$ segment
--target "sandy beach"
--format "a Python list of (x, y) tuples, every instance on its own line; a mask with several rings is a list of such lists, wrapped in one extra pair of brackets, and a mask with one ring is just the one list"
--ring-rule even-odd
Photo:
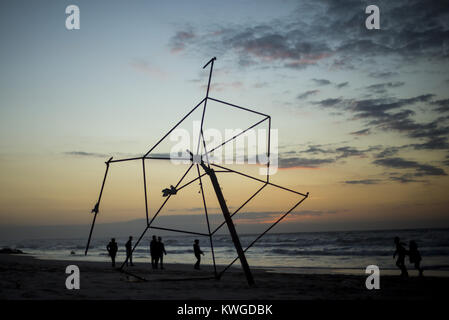
[[(367, 300), (374, 299), (385, 300), (408, 299), (418, 300), (447, 299), (448, 294), (445, 289), (449, 284), (449, 278), (441, 277), (426, 277), (422, 279), (412, 277), (405, 281), (396, 276), (381, 276), (380, 290), (367, 290), (365, 286), (365, 277), (339, 274), (293, 274), (275, 273), (260, 269), (252, 269), (257, 284), (253, 287), (249, 287), (240, 268), (234, 268), (225, 274), (221, 280), (185, 280), (191, 278), (211, 276), (213, 270), (208, 266), (203, 267), (201, 271), (194, 270), (190, 264), (167, 264), (165, 270), (152, 271), (149, 264), (140, 263), (127, 269), (145, 277), (148, 281), (140, 280), (112, 269), (110, 263), (50, 260), (41, 260), (25, 255), (1, 254), (0, 259), (0, 299), (19, 300), (40, 300), (55, 299), (72, 300), (95, 299), (170, 300), (248, 299), (279, 300)], [(80, 290), (68, 290), (65, 286), (65, 267), (74, 263), (80, 268)]]

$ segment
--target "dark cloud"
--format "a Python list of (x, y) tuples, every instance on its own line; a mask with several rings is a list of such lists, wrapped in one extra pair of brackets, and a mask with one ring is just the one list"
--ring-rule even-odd
[(415, 169), (415, 173), (414, 176), (443, 176), (447, 175), (443, 169), (430, 165), (426, 164), (422, 164), (415, 161), (407, 160), (397, 157), (392, 158), (387, 158), (374, 160), (373, 163), (380, 166), (396, 169)]
[[(425, 182), (424, 180), (416, 178), (427, 176), (443, 176), (447, 175), (444, 170), (436, 166), (405, 159), (398, 157), (394, 157), (400, 150), (415, 147), (412, 145), (392, 146), (384, 148), (380, 146), (371, 146), (364, 149), (359, 149), (351, 146), (333, 147), (326, 145), (308, 145), (306, 149), (294, 152), (295, 151), (286, 152), (283, 154), (307, 154), (315, 156), (327, 156), (327, 158), (287, 157), (280, 159), (279, 164), (279, 168), (292, 168), (296, 167), (315, 168), (321, 167), (329, 164), (336, 163), (340, 160), (352, 157), (374, 158), (373, 164), (393, 169), (397, 169), (412, 170), (412, 172), (400, 173), (389, 173), (390, 177), (388, 178), (390, 181), (402, 183)], [(341, 182), (347, 184), (376, 184), (385, 182), (387, 180), (379, 179), (362, 179), (358, 180), (348, 180)], [(449, 154), (442, 163), (449, 166)]]
[(337, 157), (338, 159), (351, 157), (356, 156), (365, 156), (366, 153), (372, 150), (369, 149), (365, 150), (360, 150), (353, 147), (347, 146), (343, 147), (340, 147), (335, 149), (335, 151), (338, 155)]
[(335, 153), (335, 151), (328, 149), (324, 149), (323, 146), (319, 145), (309, 145), (307, 149), (303, 151), (300, 151), (300, 153), (320, 154), (331, 154)]
[(429, 137), (429, 139), (427, 142), (418, 144), (411, 144), (408, 146), (412, 147), (417, 150), (441, 150), (448, 149), (449, 151), (449, 144), (446, 137), (437, 136), (435, 137)]
[(208, 48), (215, 48), (225, 54), (230, 51), (237, 55), (237, 59), (239, 66), (248, 66), (263, 62), (269, 62), (272, 64), (278, 62), (280, 66), (295, 69), (301, 69), (309, 65), (313, 65), (328, 55), (330, 50), (324, 41), (315, 41), (308, 37), (303, 37), (303, 31), (299, 35), (295, 29), (288, 31), (289, 27), (283, 24), (274, 23), (256, 25), (242, 26), (234, 28), (225, 27), (215, 31), (201, 38), (201, 40)]
[(377, 184), (381, 183), (381, 180), (377, 179), (365, 179), (361, 180), (352, 180), (344, 181), (345, 184), (362, 185), (370, 185)]
[(103, 154), (99, 153), (88, 152), (80, 151), (71, 151), (67, 152), (64, 152), (65, 155), (74, 156), (88, 157), (105, 158), (110, 157), (110, 155)]
[(449, 99), (443, 99), (441, 100), (433, 101), (432, 104), (438, 106), (435, 110), (435, 111), (440, 112), (449, 112)]
[(360, 136), (365, 136), (371, 134), (371, 130), (368, 128), (364, 129), (358, 131), (352, 132), (349, 134), (353, 135)]
[(386, 93), (388, 89), (397, 88), (402, 86), (406, 83), (398, 81), (396, 82), (392, 82), (380, 83), (367, 86), (367, 87), (364, 88), (372, 93), (381, 94)]
[(339, 212), (340, 211), (334, 210), (302, 210), (294, 213), (295, 215), (308, 216), (320, 216), (328, 214), (335, 214)]
[[(359, 100), (354, 99), (331, 98), (311, 103), (326, 109), (331, 108), (347, 112), (352, 115), (351, 120), (363, 120), (368, 128), (374, 128), (384, 131), (396, 131), (404, 134), (411, 138), (424, 139), (427, 141), (409, 145), (417, 149), (427, 149), (431, 150), (448, 149), (447, 135), (449, 134), (449, 125), (446, 124), (446, 118), (442, 117), (426, 123), (420, 123), (411, 118), (415, 115), (415, 111), (408, 109), (403, 109), (403, 107), (411, 107), (415, 105), (426, 104), (432, 104), (433, 94), (426, 94), (408, 98), (386, 98), (364, 99)], [(444, 102), (439, 103), (444, 105)]]
[(443, 161), (443, 164), (447, 166), (449, 166), (449, 155), (447, 155), (446, 158), (447, 159)]
[(315, 155), (319, 154), (330, 155), (334, 156), (336, 161), (337, 160), (356, 156), (361, 157), (365, 157), (371, 152), (379, 149), (379, 146), (372, 146), (368, 148), (364, 149), (358, 149), (354, 147), (348, 146), (339, 147), (333, 148), (327, 148), (321, 145), (309, 145), (308, 148), (302, 151), (298, 151), (298, 153), (314, 154)]
[[(325, 0), (318, 2), (309, 0), (297, 3), (297, 9), (287, 15), (268, 21), (256, 23), (244, 23), (237, 25), (217, 25), (199, 35), (191, 31), (180, 30), (172, 38), (169, 44), (173, 52), (188, 48), (192, 51), (200, 49), (201, 56), (219, 53), (223, 55), (232, 54), (240, 67), (267, 63), (287, 68), (300, 69), (326, 61), (337, 63), (339, 68), (354, 68), (354, 63), (364, 67), (367, 60), (371, 66), (377, 61), (391, 57), (410, 62), (420, 59), (429, 61), (447, 59), (449, 54), (446, 48), (449, 37), (447, 18), (449, 7), (446, 0), (434, 0), (431, 5), (421, 0), (381, 1), (379, 5), (385, 13), (381, 20), (381, 31), (375, 32), (364, 27), (364, 10), (371, 2), (354, 0), (340, 1)], [(392, 76), (395, 72), (381, 71), (370, 73), (372, 77), (385, 78)]]
[(318, 79), (315, 78), (311, 79), (316, 85), (323, 86), (331, 84), (331, 81), (326, 79)]
[(336, 88), (340, 89), (348, 86), (349, 84), (349, 82), (341, 82), (343, 83), (339, 83), (335, 85), (336, 87)]
[(378, 79), (386, 79), (395, 76), (399, 75), (400, 74), (396, 72), (386, 71), (384, 72), (372, 72), (368, 74), (370, 77)]
[[(247, 212), (241, 213), (235, 216), (234, 221), (242, 223), (243, 221), (248, 222), (250, 218), (252, 223), (258, 223), (265, 222), (274, 218), (279, 218), (279, 212), (273, 212), (269, 211), (263, 212)], [(294, 216), (321, 216), (331, 214), (336, 214), (340, 212), (344, 212), (346, 210), (339, 210), (341, 211), (333, 210), (302, 210), (291, 213), (290, 219), (294, 219)]]
[(297, 96), (297, 99), (302, 100), (307, 98), (312, 95), (314, 95), (320, 92), (318, 91), (320, 90), (308, 90), (310, 91), (306, 91), (302, 93)]
[[(181, 210), (184, 212), (204, 212), (204, 206), (200, 206), (202, 207), (198, 207), (184, 208)], [(211, 212), (220, 212), (221, 208), (219, 207), (209, 207), (208, 205), (207, 209)], [(169, 209), (166, 211), (175, 212), (179, 212), (179, 209), (171, 208), (173, 209)], [(236, 207), (230, 206), (229, 205), (229, 209), (232, 209)], [(213, 213), (212, 215), (214, 215)]]
[[(429, 102), (434, 96), (433, 94), (427, 94), (408, 98), (384, 98), (372, 99), (356, 100), (350, 101), (348, 106), (345, 106), (345, 108), (353, 112), (355, 117), (359, 119), (368, 118), (375, 118), (380, 119), (391, 118), (393, 114), (387, 114), (386, 112), (398, 109), (405, 106), (408, 106), (419, 103)], [(400, 112), (407, 112), (400, 115), (399, 118), (405, 118), (413, 114), (413, 111), (408, 110), (404, 110)]]
[(281, 168), (293, 168), (297, 167), (312, 168), (317, 168), (323, 165), (330, 164), (335, 162), (335, 159), (322, 159), (308, 158), (292, 157), (288, 158), (284, 158), (280, 157), (278, 161), (278, 167)]
[(409, 183), (420, 182), (424, 182), (426, 181), (422, 180), (415, 179), (413, 174), (404, 174), (402, 175), (392, 175), (388, 178), (392, 181), (402, 183), (404, 184)]
[[(86, 157), (105, 158), (109, 159), (112, 156), (114, 156), (114, 159), (131, 158), (136, 158), (144, 156), (142, 154), (130, 153), (117, 152), (108, 154), (99, 153), (82, 151), (69, 151), (67, 152), (63, 152), (64, 155), (80, 157)], [(149, 157), (164, 158), (171, 157), (171, 153), (152, 153), (147, 156)], [(174, 160), (177, 157), (173, 157)]]
[(324, 108), (331, 107), (336, 107), (340, 105), (343, 101), (343, 99), (339, 98), (329, 98), (319, 101), (313, 102), (311, 103), (316, 104)]
[(187, 45), (195, 40), (196, 36), (192, 30), (188, 30), (190, 31), (179, 31), (171, 38), (170, 43), (171, 51), (174, 52), (178, 52), (184, 50)]
[(417, 150), (442, 150), (449, 149), (449, 144), (445, 137), (435, 137), (424, 143), (403, 145), (399, 146), (387, 147), (379, 153), (374, 156), (378, 158), (390, 157), (395, 155), (401, 150), (409, 148)]
[(437, 137), (428, 141), (428, 142), (416, 144), (410, 144), (398, 146), (387, 147), (379, 153), (375, 155), (376, 158), (380, 158), (389, 157), (396, 155), (400, 150), (406, 149), (425, 150), (442, 150), (449, 149), (449, 144), (446, 138), (442, 137)]
[[(366, 30), (364, 23), (364, 10), (370, 1), (350, 0), (343, 1), (327, 0), (319, 1), (307, 0), (296, 3), (298, 7), (287, 16), (263, 22), (246, 22), (239, 24), (217, 25), (198, 28), (201, 32), (188, 28), (175, 34), (169, 42), (173, 51), (190, 50), (202, 56), (214, 56), (219, 51), (222, 58), (244, 67), (281, 68), (300, 69), (319, 64), (327, 68), (352, 69), (366, 71), (365, 75), (373, 79), (374, 84), (364, 88), (378, 95), (373, 99), (338, 97), (312, 102), (314, 106), (327, 110), (330, 115), (349, 115), (349, 119), (361, 122), (361, 130), (350, 133), (355, 136), (361, 136), (377, 132), (397, 132), (413, 140), (407, 146), (387, 147), (373, 154), (375, 150), (361, 149), (349, 146), (334, 148), (316, 145), (297, 153), (303, 156), (280, 159), (280, 167), (317, 167), (330, 164), (344, 158), (374, 156), (376, 164), (388, 168), (396, 168), (413, 171), (411, 176), (395, 176), (391, 179), (402, 183), (415, 182), (418, 175), (446, 175), (443, 169), (396, 157), (400, 150), (407, 148), (418, 150), (448, 150), (449, 118), (421, 120), (416, 116), (420, 107), (429, 107), (439, 113), (446, 113), (449, 109), (447, 99), (433, 100), (437, 98), (431, 93), (402, 98), (388, 95), (391, 91), (403, 87), (404, 83), (394, 78), (412, 70), (401, 70), (399, 66), (415, 65), (422, 61), (448, 63), (449, 26), (448, 22), (449, 7), (446, 0), (435, 0), (430, 4), (420, 0), (379, 1), (382, 13), (381, 31)], [(340, 89), (348, 86), (347, 82), (333, 83), (321, 74), (316, 74), (313, 83), (317, 86), (331, 86)], [(318, 91), (312, 89), (298, 94), (297, 99), (308, 99)], [(314, 154), (324, 159), (308, 158)]]
[(392, 146), (394, 147), (387, 147), (382, 151), (374, 156), (377, 158), (380, 158), (391, 157), (395, 155), (399, 152), (402, 147)]

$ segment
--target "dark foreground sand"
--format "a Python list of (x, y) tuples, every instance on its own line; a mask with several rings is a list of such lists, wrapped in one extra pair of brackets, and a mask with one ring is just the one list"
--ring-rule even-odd
[[(304, 274), (289, 274), (273, 273), (262, 270), (252, 270), (257, 284), (253, 287), (249, 288), (240, 268), (235, 268), (224, 275), (221, 280), (175, 280), (212, 275), (208, 266), (199, 271), (193, 270), (192, 265), (168, 264), (165, 270), (151, 271), (149, 264), (141, 264), (127, 269), (146, 277), (149, 281), (142, 281), (114, 270), (107, 263), (95, 262), (40, 260), (24, 255), (13, 255), (1, 254), (0, 259), (0, 299), (175, 299), (179, 300), (204, 299), (228, 299), (305, 300), (328, 299), (332, 300), (379, 299), (391, 300), (400, 299), (447, 299), (449, 295), (446, 288), (449, 288), (449, 278), (434, 277), (418, 278), (411, 278), (405, 281), (396, 276), (381, 276), (380, 290), (366, 290), (365, 285), (365, 277), (348, 275)], [(68, 290), (65, 286), (66, 276), (65, 269), (68, 264), (77, 264), (81, 274), (81, 290)]]

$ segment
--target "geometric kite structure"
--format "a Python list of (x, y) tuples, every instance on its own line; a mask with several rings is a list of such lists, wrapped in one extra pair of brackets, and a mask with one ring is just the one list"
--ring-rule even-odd
[[(202, 69), (210, 65), (210, 73), (205, 97), (173, 127), (147, 152), (139, 157), (120, 159), (115, 160), (111, 157), (106, 163), (106, 169), (98, 199), (92, 211), (94, 215), (85, 251), (87, 255), (107, 176), (110, 165), (117, 162), (136, 161), (142, 161), (143, 186), (146, 217), (146, 224), (142, 233), (132, 248), (133, 253), (149, 229), (155, 229), (188, 234), (192, 234), (209, 238), (211, 252), (214, 271), (213, 278), (218, 279), (239, 259), (249, 285), (253, 285), (254, 281), (245, 254), (251, 247), (276, 225), (280, 222), (306, 199), (310, 193), (301, 193), (270, 182), (270, 144), (271, 116), (214, 98), (209, 96), (214, 63), (217, 58), (213, 57)], [(250, 202), (268, 185), (293, 194), (299, 198), (291, 208), (284, 212), (265, 230), (254, 239), (246, 248), (242, 247), (232, 219), (243, 208)], [(268, 122), (268, 134), (266, 155), (266, 178), (260, 179), (251, 175), (218, 164), (210, 160), (212, 153), (216, 150), (223, 147), (248, 131), (264, 122)], [(172, 228), (156, 226), (154, 223), (170, 199), (183, 192), (183, 189), (195, 182), (199, 182), (204, 214), (208, 232), (204, 233)], [(207, 103), (212, 101), (219, 104), (224, 108), (237, 109), (255, 115), (260, 116), (260, 120), (216, 146), (209, 148), (205, 138), (203, 129), (207, 110)], [(178, 181), (162, 191), (162, 196), (166, 198), (155, 212), (151, 218), (149, 212), (146, 169), (145, 164), (146, 160), (158, 160), (162, 161), (173, 160), (184, 161), (189, 164), (187, 170), (180, 176)], [(169, 154), (156, 154), (155, 150), (161, 142), (168, 138), (171, 133), (196, 110), (201, 111), (201, 122), (198, 132), (198, 137), (193, 137), (197, 141), (196, 150), (187, 150), (182, 157), (174, 157)], [(232, 174), (258, 182), (263, 184), (252, 195), (231, 212), (227, 205), (216, 173), (223, 174)], [(225, 225), (227, 226), (237, 253), (235, 259), (219, 271), (216, 266), (213, 236)], [(205, 185), (203, 181), (209, 178), (224, 218), (222, 223), (212, 230), (209, 220), (208, 208), (205, 196)], [(130, 274), (143, 280), (144, 278), (131, 273), (125, 270), (126, 261), (120, 266), (119, 271)], [(187, 181), (185, 179), (189, 172), (195, 174), (194, 178)]]

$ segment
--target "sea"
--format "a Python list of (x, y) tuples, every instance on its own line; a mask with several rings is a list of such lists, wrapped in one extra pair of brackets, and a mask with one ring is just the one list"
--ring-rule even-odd
[[(263, 268), (271, 272), (294, 273), (331, 273), (364, 274), (368, 265), (377, 265), (382, 274), (399, 274), (393, 256), (395, 248), (393, 240), (397, 235), (406, 245), (411, 240), (416, 241), (423, 259), (422, 264), (427, 275), (442, 276), (449, 276), (449, 229), (410, 229), (404, 230), (344, 231), (285, 233), (268, 233), (245, 253), (251, 268)], [(26, 253), (41, 259), (76, 260), (109, 262), (106, 247), (110, 239), (104, 238), (93, 238), (87, 255), (84, 254), (87, 238), (76, 239), (27, 239), (12, 242), (0, 241), (0, 247), (7, 247), (19, 249)], [(217, 265), (222, 268), (230, 263), (237, 257), (235, 248), (228, 234), (213, 235), (214, 257), (212, 255), (210, 238), (186, 235), (164, 235), (163, 240), (167, 253), (164, 259), (164, 263), (189, 263), (193, 265), (196, 260), (193, 254), (193, 242), (197, 237), (200, 241), (200, 245), (205, 254), (202, 259), (202, 264), (211, 265), (214, 258)], [(134, 262), (150, 264), (149, 244), (152, 233), (150, 232), (142, 238), (133, 255)], [(117, 261), (123, 261), (125, 257), (125, 246), (126, 238), (117, 238), (119, 249)], [(245, 249), (257, 236), (252, 234), (239, 235), (242, 245)], [(407, 260), (407, 266), (413, 274), (413, 265)], [(235, 266), (240, 266), (237, 259)]]

